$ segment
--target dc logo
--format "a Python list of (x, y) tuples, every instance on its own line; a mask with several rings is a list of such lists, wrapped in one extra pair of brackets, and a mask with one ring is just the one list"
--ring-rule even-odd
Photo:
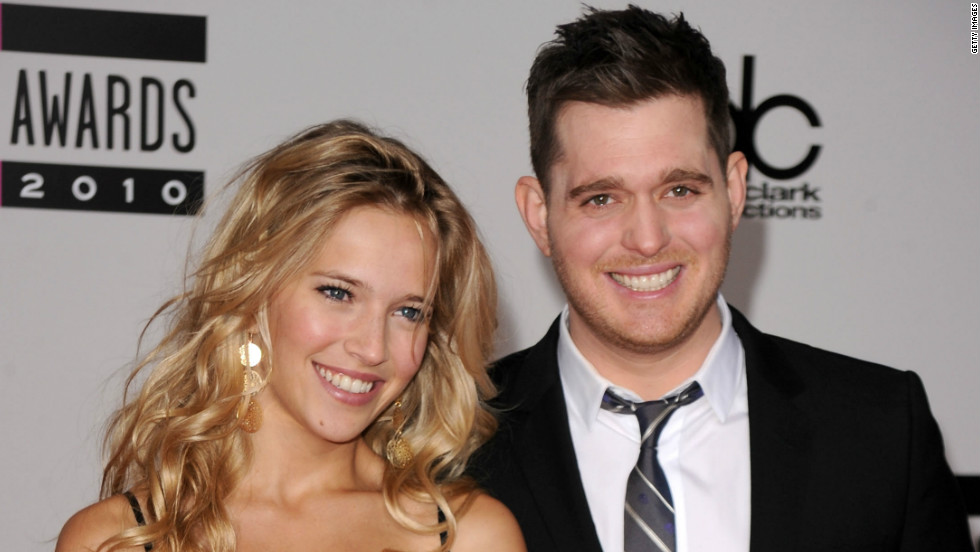
[(812, 127), (821, 127), (820, 120), (814, 108), (800, 97), (787, 94), (779, 94), (766, 99), (757, 106), (753, 107), (754, 56), (743, 56), (743, 78), (741, 110), (730, 103), (729, 109), (736, 128), (735, 151), (743, 152), (751, 166), (756, 168), (764, 175), (773, 179), (784, 180), (795, 178), (806, 172), (815, 162), (821, 149), (819, 144), (811, 144), (802, 161), (793, 166), (779, 167), (770, 164), (764, 160), (757, 149), (755, 142), (755, 132), (758, 124), (762, 117), (771, 110), (782, 107), (795, 109), (802, 113)]

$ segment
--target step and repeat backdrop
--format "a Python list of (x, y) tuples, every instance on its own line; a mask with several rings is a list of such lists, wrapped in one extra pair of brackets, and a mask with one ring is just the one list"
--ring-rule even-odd
[[(0, 532), (3, 550), (48, 551), (68, 515), (97, 499), (101, 470), (100, 444), (106, 418), (118, 404), (142, 327), (158, 306), (181, 288), (186, 258), (210, 231), (224, 204), (207, 202), (246, 160), (308, 125), (340, 117), (355, 117), (404, 140), (423, 154), (457, 190), (477, 219), (498, 271), (502, 307), (497, 347), (500, 354), (535, 343), (564, 303), (548, 263), (533, 246), (513, 205), (513, 185), (530, 170), (523, 85), (537, 46), (552, 38), (555, 25), (578, 17), (583, 6), (574, 0), (459, 2), (447, 0), (384, 2), (308, 1), (283, 3), (249, 0), (232, 2), (93, 0), (0, 3), (0, 443)], [(678, 0), (639, 3), (656, 11), (681, 12), (704, 31), (727, 66), (740, 146), (752, 162), (748, 206), (736, 238), (724, 296), (766, 331), (921, 374), (944, 434), (949, 460), (976, 503), (980, 498), (980, 362), (976, 353), (980, 335), (980, 58), (977, 54), (977, 7), (972, 2), (802, 2)], [(598, 7), (624, 7), (622, 2), (596, 1)]]

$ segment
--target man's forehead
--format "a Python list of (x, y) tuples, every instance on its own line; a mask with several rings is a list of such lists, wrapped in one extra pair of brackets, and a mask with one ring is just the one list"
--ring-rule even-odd
[[(556, 125), (556, 154), (549, 172), (552, 180), (564, 173), (575, 172), (576, 182), (565, 183), (571, 186), (578, 186), (602, 179), (615, 179), (616, 158), (633, 156), (650, 157), (651, 169), (659, 180), (675, 180), (688, 178), (693, 175), (700, 181), (714, 173), (716, 154), (713, 149), (703, 112), (696, 97), (670, 96), (671, 101), (662, 98), (621, 106), (607, 106), (595, 103), (567, 102)], [(650, 111), (641, 114), (640, 109), (661, 102), (662, 109), (647, 121)], [(664, 118), (664, 130), (657, 133), (655, 125), (660, 117)], [(686, 118), (704, 125), (699, 129), (684, 121)], [(570, 144), (575, 144), (573, 153), (569, 151)], [(614, 174), (603, 174), (607, 168)]]
[[(703, 136), (706, 145), (711, 146), (707, 117), (700, 97), (695, 95), (669, 95), (621, 105), (608, 105), (599, 103), (578, 101), (566, 101), (561, 107), (555, 119), (554, 133), (556, 150), (553, 161), (555, 165), (561, 163), (567, 155), (566, 144), (572, 134), (592, 136), (597, 128), (602, 127), (601, 122), (613, 119), (619, 124), (629, 125), (633, 114), (639, 116), (646, 106), (664, 106), (663, 113), (682, 111), (693, 117), (696, 126), (684, 125), (685, 132), (694, 131)], [(607, 135), (614, 140), (619, 133), (613, 132)]]
[(644, 106), (659, 103), (673, 103), (680, 99), (682, 103), (690, 102), (698, 113), (706, 116), (705, 105), (701, 96), (697, 94), (680, 94), (669, 93), (661, 95), (642, 99), (634, 101), (622, 103), (593, 102), (580, 100), (567, 100), (561, 103), (556, 111), (555, 122), (556, 130), (561, 130), (562, 122), (567, 119), (569, 112), (573, 112), (585, 110), (607, 110), (628, 113)]

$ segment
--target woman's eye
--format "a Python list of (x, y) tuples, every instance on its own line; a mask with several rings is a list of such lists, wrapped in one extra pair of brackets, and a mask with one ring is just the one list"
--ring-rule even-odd
[(405, 318), (410, 321), (415, 322), (421, 321), (423, 317), (423, 314), (421, 309), (413, 307), (406, 307), (408, 306), (397, 309), (396, 314)]
[(344, 301), (349, 300), (351, 295), (348, 290), (334, 286), (322, 286), (317, 289), (328, 298), (338, 301)]

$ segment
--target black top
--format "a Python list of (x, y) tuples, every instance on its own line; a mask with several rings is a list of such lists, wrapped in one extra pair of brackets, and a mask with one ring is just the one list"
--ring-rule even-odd
[[(128, 500), (130, 504), (136, 521), (139, 526), (146, 526), (145, 518), (142, 512), (140, 504), (132, 492), (127, 490), (123, 494)], [(438, 522), (442, 523), (446, 521), (443, 511), (437, 505)], [(445, 544), (448, 535), (446, 531), (439, 533), (441, 544)], [(144, 545), (144, 550), (148, 552), (154, 548), (151, 542)]]
[[(442, 523), (446, 521), (445, 515), (441, 509), (437, 505), (438, 523)], [(439, 533), (441, 544), (445, 544), (448, 536), (446, 531), (444, 531)]]
[[(139, 526), (145, 526), (146, 524), (145, 519), (138, 501), (132, 492), (127, 490), (123, 494), (128, 500), (130, 504), (136, 521)], [(148, 552), (153, 549), (152, 543), (146, 543), (144, 546), (144, 550)]]

